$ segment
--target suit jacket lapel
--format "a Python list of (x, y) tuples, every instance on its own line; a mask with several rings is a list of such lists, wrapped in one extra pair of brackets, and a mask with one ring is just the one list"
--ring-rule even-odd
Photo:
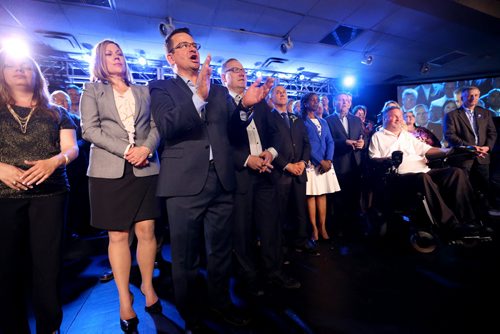
[[(342, 123), (338, 114), (335, 114), (334, 121), (336, 124), (337, 128), (339, 128), (345, 136), (347, 139), (348, 137), (348, 135)], [(349, 125), (349, 122), (348, 123)]]
[(466, 111), (464, 107), (459, 108), (458, 117), (462, 119), (462, 121), (468, 128), (473, 136), (474, 136), (474, 132), (471, 125), (469, 120), (466, 114)]
[(134, 120), (134, 124), (136, 124), (140, 111), (141, 113), (141, 108), (142, 97), (141, 90), (136, 87), (132, 85), (131, 84), (130, 89), (131, 89), (135, 99), (135, 107)]
[(183, 91), (191, 97), (194, 94), (186, 83), (180, 76), (176, 76), (173, 80), (176, 85), (180, 87)]
[[(355, 123), (353, 120), (353, 117), (357, 117), (358, 116), (353, 116), (349, 115), (347, 116), (348, 124), (348, 129), (349, 129), (348, 138), (350, 138), (349, 136), (351, 134), (355, 135), (355, 129), (353, 128)], [(352, 138), (350, 139), (356, 140), (360, 138), (358, 138)]]
[(110, 84), (99, 83), (98, 85), (99, 89), (99, 94), (104, 98), (106, 102), (105, 101), (106, 106), (109, 106), (109, 110), (115, 119), (117, 123), (122, 125), (123, 128), (125, 128), (122, 122), (116, 106), (113, 88)]

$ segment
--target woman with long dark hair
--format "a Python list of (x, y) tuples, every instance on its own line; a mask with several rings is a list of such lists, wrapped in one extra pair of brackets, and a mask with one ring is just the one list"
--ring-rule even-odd
[(137, 333), (138, 318), (133, 308), (133, 297), (129, 289), (129, 278), (131, 266), (131, 256), (129, 244), (129, 236), (132, 228), (138, 240), (136, 257), (139, 265), (142, 280), (141, 291), (146, 297), (146, 311), (150, 313), (161, 313), (162, 305), (152, 285), (152, 279), (157, 245), (154, 233), (155, 219), (160, 216), (159, 200), (155, 196), (159, 163), (156, 151), (159, 141), (159, 135), (151, 116), (149, 106), (150, 100), (148, 87), (133, 85), (131, 75), (121, 48), (115, 41), (105, 40), (97, 44), (93, 51), (93, 61), (91, 67), (91, 83), (85, 84), (80, 106), (83, 138), (92, 143), (88, 170), (91, 213), (91, 223), (93, 227), (108, 230), (109, 240), (108, 254), (119, 296), (120, 306), (120, 327), (126, 333)]
[(69, 187), (65, 167), (78, 156), (75, 127), (66, 110), (50, 104), (47, 86), (39, 67), (33, 59), (27, 56), (20, 57), (4, 50), (0, 52), (0, 246), (0, 299), (3, 305), (0, 315), (0, 333), (30, 333), (24, 302), (25, 298), (24, 276), (23, 265), (30, 263), (31, 282), (33, 306), (36, 322), (36, 330), (37, 334), (58, 332), (62, 319), (62, 306), (60, 296), (60, 276), (61, 248), (65, 215), (65, 209)]

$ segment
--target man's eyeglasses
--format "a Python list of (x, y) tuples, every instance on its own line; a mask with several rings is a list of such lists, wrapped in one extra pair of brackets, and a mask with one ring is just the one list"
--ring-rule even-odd
[(233, 68), (230, 68), (225, 71), (226, 73), (228, 72), (232, 72), (236, 74), (240, 73), (241, 72), (245, 73), (246, 75), (246, 70), (243, 68), (235, 67), (231, 67)]
[(182, 42), (180, 43), (168, 51), (170, 53), (177, 49), (186, 49), (190, 47), (192, 47), (198, 50), (202, 47), (201, 46), (199, 43), (192, 42), (194, 43), (186, 42)]

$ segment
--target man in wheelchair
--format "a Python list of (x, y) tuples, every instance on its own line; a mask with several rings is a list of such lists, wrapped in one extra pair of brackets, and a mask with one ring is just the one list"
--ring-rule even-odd
[(483, 235), (484, 231), (474, 210), (474, 192), (466, 174), (463, 170), (454, 167), (438, 168), (431, 169), (428, 165), (428, 158), (435, 157), (446, 158), (453, 150), (445, 148), (435, 148), (417, 139), (401, 127), (404, 123), (402, 111), (398, 106), (391, 106), (383, 109), (383, 128), (373, 135), (369, 148), (369, 156), (375, 163), (392, 165), (394, 175), (390, 180), (390, 186), (389, 190), (398, 196), (391, 196), (392, 200), (410, 201), (418, 194), (424, 197), (424, 204), (430, 215), (431, 222), (435, 223), (441, 232), (450, 240), (473, 236)]

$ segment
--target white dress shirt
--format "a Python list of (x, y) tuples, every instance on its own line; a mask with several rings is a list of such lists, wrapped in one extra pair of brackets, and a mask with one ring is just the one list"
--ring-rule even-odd
[(403, 151), (403, 160), (398, 169), (398, 174), (427, 172), (431, 169), (427, 165), (428, 159), (424, 156), (431, 147), (431, 146), (417, 139), (406, 130), (401, 131), (399, 136), (385, 129), (381, 129), (375, 133), (372, 137), (369, 149), (369, 156), (372, 158), (390, 158), (394, 151)]

